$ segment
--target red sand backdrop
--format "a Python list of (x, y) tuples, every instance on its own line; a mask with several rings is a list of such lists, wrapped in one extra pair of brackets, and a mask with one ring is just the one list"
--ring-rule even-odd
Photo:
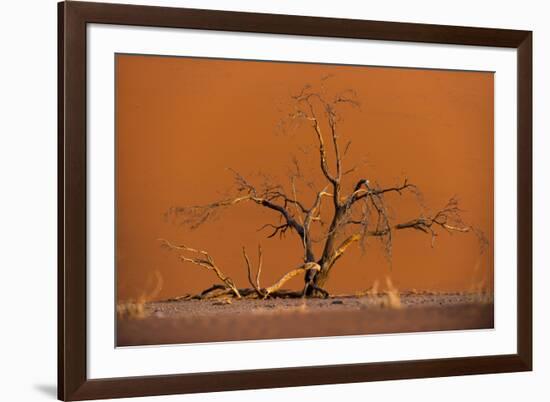
[[(267, 173), (289, 189), (288, 174), (292, 154), (302, 161), (304, 169), (319, 180), (318, 153), (300, 151), (315, 145), (315, 136), (306, 125), (291, 134), (281, 134), (276, 128), (289, 109), (290, 97), (307, 84), (318, 85), (325, 76), (327, 91), (354, 89), (361, 104), (360, 110), (343, 108), (341, 128), (342, 137), (353, 140), (345, 165), (365, 164), (345, 182), (348, 189), (357, 178), (364, 177), (383, 186), (399, 184), (406, 177), (421, 188), (427, 204), (432, 210), (443, 206), (454, 194), (459, 197), (465, 220), (481, 229), (491, 243), (487, 252), (480, 257), (477, 239), (472, 235), (440, 233), (432, 249), (428, 235), (412, 230), (398, 232), (394, 237), (393, 258), (390, 266), (376, 239), (371, 239), (364, 253), (357, 247), (349, 250), (333, 269), (327, 288), (332, 293), (350, 293), (367, 288), (379, 281), (383, 290), (387, 275), (398, 289), (462, 291), (493, 287), (493, 73), (263, 62), (127, 55), (118, 55), (116, 67), (117, 216), (116, 259), (118, 300), (134, 299), (151, 293), (159, 273), (162, 278), (162, 290), (154, 295), (156, 300), (198, 291), (218, 281), (214, 274), (196, 266), (179, 262), (174, 254), (162, 249), (157, 239), (162, 238), (208, 250), (220, 266), (241, 287), (247, 286), (246, 271), (241, 252), (244, 245), (253, 257), (260, 241), (264, 251), (263, 284), (268, 285), (283, 273), (299, 264), (302, 254), (299, 239), (292, 232), (283, 239), (269, 239), (257, 228), (278, 218), (275, 213), (252, 204), (242, 204), (222, 213), (219, 218), (193, 231), (165, 219), (163, 215), (171, 206), (204, 204), (222, 198), (232, 186), (233, 178), (227, 168), (234, 168), (254, 182), (259, 182), (258, 173)], [(414, 196), (387, 196), (397, 222), (416, 217), (420, 210)], [(288, 283), (289, 287), (300, 289), (303, 281), (299, 278)], [(309, 204), (313, 196), (298, 188)]]

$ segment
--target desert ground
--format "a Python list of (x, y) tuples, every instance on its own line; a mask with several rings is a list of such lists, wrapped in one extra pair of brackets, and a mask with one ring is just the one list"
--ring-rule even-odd
[(494, 306), (491, 298), (477, 294), (453, 293), (406, 292), (397, 294), (354, 296), (332, 296), (326, 299), (316, 298), (299, 299), (293, 298), (280, 298), (264, 300), (252, 299), (175, 300), (144, 303), (135, 314), (119, 314), (117, 322), (117, 346), (155, 345), (250, 340), (395, 333), (454, 330), (489, 329), (494, 327)]

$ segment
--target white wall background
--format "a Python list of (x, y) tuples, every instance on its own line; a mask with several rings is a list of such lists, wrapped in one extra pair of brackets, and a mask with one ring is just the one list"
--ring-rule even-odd
[[(1, 8), (0, 39), (0, 198), (0, 367), (0, 399), (8, 401), (43, 401), (55, 399), (56, 381), (56, 83), (56, 0), (28, 0), (3, 3)], [(550, 316), (547, 311), (548, 299), (545, 292), (550, 281), (549, 256), (545, 230), (550, 224), (550, 214), (547, 207), (550, 193), (544, 184), (546, 170), (550, 169), (550, 163), (545, 155), (550, 148), (550, 118), (546, 112), (550, 107), (550, 54), (550, 30), (546, 2), (534, 0), (510, 1), (498, 0), (447, 2), (439, 0), (391, 0), (371, 2), (351, 0), (326, 1), (304, 0), (156, 0), (139, 0), (135, 3), (202, 8), (265, 12), (382, 20), (527, 29), (534, 30), (534, 157), (535, 163), (534, 240), (535, 356), (533, 373), (507, 374), (308, 387), (133, 399), (165, 401), (248, 401), (315, 400), (319, 401), (352, 400), (463, 401), (467, 400), (546, 401), (550, 394), (546, 383), (550, 377)]]

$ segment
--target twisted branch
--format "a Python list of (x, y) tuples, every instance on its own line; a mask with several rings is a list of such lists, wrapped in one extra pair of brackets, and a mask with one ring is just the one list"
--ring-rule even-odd
[(320, 271), (320, 265), (314, 262), (310, 262), (304, 264), (297, 268), (293, 270), (288, 272), (279, 279), (276, 283), (269, 287), (265, 289), (266, 297), (271, 294), (277, 291), (288, 281), (297, 275), (303, 273), (310, 271)]

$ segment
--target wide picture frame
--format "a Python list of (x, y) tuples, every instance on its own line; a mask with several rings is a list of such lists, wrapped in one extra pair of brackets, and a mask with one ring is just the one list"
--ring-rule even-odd
[[(326, 18), (82, 2), (58, 3), (58, 351), (58, 399), (81, 400), (327, 384), (524, 371), (532, 371), (532, 32), (527, 31)], [(120, 348), (116, 341), (114, 253), (100, 249), (114, 246), (114, 137), (97, 133), (113, 132), (115, 58), (121, 54), (130, 54), (303, 62), (325, 62), (334, 64), (488, 71), (495, 73), (494, 242), (495, 296), (494, 328), (479, 335), (494, 337), (466, 339), (460, 330), (426, 341), (411, 335), (404, 342), (411, 347), (399, 350), (399, 336), (359, 336), (311, 339), (278, 341), (242, 342), (138, 348)], [(206, 364), (210, 357), (226, 353), (230, 361)], [(354, 59), (364, 46), (374, 55), (372, 59)], [(328, 342), (323, 347), (332, 352), (315, 353), (316, 342)], [(455, 346), (460, 343), (476, 345), (476, 349)], [(468, 52), (475, 53), (470, 64), (466, 61)], [(231, 54), (231, 41), (240, 49)], [(435, 58), (428, 58), (429, 52), (436, 52)], [(377, 338), (386, 339), (374, 346)], [(324, 53), (322, 61), (315, 54)], [(396, 351), (390, 352), (394, 341)]]

